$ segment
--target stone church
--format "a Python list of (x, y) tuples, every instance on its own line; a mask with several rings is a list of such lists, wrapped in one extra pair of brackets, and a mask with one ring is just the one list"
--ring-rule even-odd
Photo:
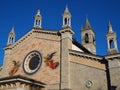
[(113, 31), (112, 26), (109, 21), (108, 28), (108, 32), (106, 35), (107, 42), (108, 46), (108, 55), (104, 56), (100, 56), (96, 55), (96, 46), (95, 35), (94, 31), (89, 22), (87, 17), (84, 27), (81, 31), (82, 43), (82, 44), (78, 43), (72, 36), (74, 33), (75, 35), (74, 31), (71, 26), (71, 15), (68, 9), (68, 7), (66, 7), (64, 12), (62, 15), (63, 19), (63, 23), (60, 29), (58, 30), (51, 30), (43, 29), (42, 26), (42, 17), (39, 10), (38, 9), (37, 13), (34, 18), (34, 27), (26, 34), (16, 41), (15, 39), (16, 35), (13, 27), (12, 29), (8, 36), (8, 40), (7, 44), (4, 48), (4, 61), (3, 66), (0, 67), (0, 90), (120, 90), (120, 58), (120, 54), (118, 51), (116, 37), (117, 39), (116, 33)]

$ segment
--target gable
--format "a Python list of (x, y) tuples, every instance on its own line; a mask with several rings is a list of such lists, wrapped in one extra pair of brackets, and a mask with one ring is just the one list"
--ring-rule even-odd
[[(37, 81), (39, 81), (43, 82), (47, 84), (58, 83), (59, 81), (60, 76), (59, 75), (60, 67), (59, 62), (60, 64), (60, 37), (58, 36), (56, 31), (51, 31), (38, 29), (34, 28), (20, 39), (12, 45), (10, 46), (5, 47), (5, 50), (9, 50), (9, 53), (6, 53), (5, 58), (4, 67), (5, 68), (1, 71), (4, 72), (2, 76), (0, 77), (7, 77), (12, 76), (19, 75), (33, 79)], [(34, 54), (39, 55), (35, 53), (31, 53), (35, 51), (36, 51), (40, 53), (41, 60), (40, 64), (41, 63), (39, 68), (35, 67), (31, 69), (29, 68), (31, 67), (29, 62), (33, 59), (31, 58)], [(54, 54), (50, 60), (54, 62), (51, 64), (58, 64), (58, 66), (50, 66), (49, 63), (46, 63), (46, 57), (53, 53), (55, 53)], [(13, 71), (17, 68), (15, 68), (15, 63), (19, 64), (18, 65), (17, 70), (14, 74), (12, 71)], [(35, 64), (31, 64), (32, 66)], [(30, 72), (30, 73), (26, 73), (26, 72)], [(31, 73), (32, 71), (34, 73)], [(35, 72), (33, 71), (36, 70)], [(55, 78), (54, 80), (52, 79)], [(9, 49), (10, 48), (12, 49)], [(27, 57), (28, 56), (30, 57)]]

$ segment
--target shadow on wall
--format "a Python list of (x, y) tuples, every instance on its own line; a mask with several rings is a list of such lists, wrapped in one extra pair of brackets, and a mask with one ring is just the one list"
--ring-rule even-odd
[(111, 90), (116, 90), (117, 87), (115, 86), (111, 86)]

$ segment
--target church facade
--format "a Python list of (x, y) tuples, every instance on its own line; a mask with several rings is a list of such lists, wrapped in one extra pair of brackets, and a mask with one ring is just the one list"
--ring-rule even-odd
[(87, 18), (86, 19), (85, 25), (83, 29), (81, 30), (82, 44), (78, 43), (72, 36), (74, 33), (71, 26), (71, 15), (68, 9), (68, 7), (66, 7), (66, 8), (62, 16), (63, 16), (63, 24), (61, 29), (59, 30), (51, 30), (43, 29), (42, 26), (42, 17), (39, 9), (35, 16), (34, 21), (34, 27), (26, 34), (18, 40), (16, 42), (15, 40), (16, 34), (15, 36), (14, 28), (13, 27), (10, 33), (9, 32), (8, 41), (8, 42), (5, 48), (4, 46), (4, 61), (3, 66), (0, 67), (0, 90), (120, 90), (120, 71), (120, 54), (117, 47), (116, 33), (113, 31), (112, 26), (109, 21), (108, 29), (108, 33), (106, 35), (108, 46), (108, 55), (106, 56), (100, 56), (96, 55), (96, 49), (95, 34)]

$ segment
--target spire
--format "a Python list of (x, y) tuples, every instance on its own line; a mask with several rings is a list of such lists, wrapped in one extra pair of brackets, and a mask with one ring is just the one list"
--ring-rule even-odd
[(63, 15), (64, 16), (65, 15), (69, 15), (71, 18), (71, 15), (69, 11), (67, 4), (64, 12)]
[(63, 16), (63, 27), (62, 25), (63, 29), (65, 27), (71, 27), (71, 15), (69, 11), (68, 6), (66, 6), (65, 10), (62, 16)]
[(39, 8), (34, 19), (34, 27), (41, 28), (42, 21), (42, 17), (40, 13), (40, 12)]
[(96, 46), (95, 37), (95, 33), (91, 27), (91, 26), (87, 17), (86, 16), (86, 21), (84, 26), (82, 30), (81, 31), (82, 41), (82, 45), (90, 51), (91, 53), (96, 54)]
[(40, 14), (40, 10), (38, 9), (36, 16), (42, 16)]
[(112, 25), (111, 24), (109, 20), (108, 27), (109, 33), (113, 33)]
[(12, 27), (10, 34), (9, 32), (8, 40), (8, 44), (13, 44), (15, 41), (15, 36), (16, 36), (14, 31), (14, 27)]
[(12, 27), (11, 32), (8, 34), (12, 34), (15, 35), (14, 28), (15, 27)]
[(64, 12), (65, 13), (69, 13), (68, 6), (66, 4), (66, 8)]
[(112, 54), (118, 53), (117, 42), (117, 38), (116, 40), (117, 36), (115, 32), (113, 32), (112, 26), (109, 20), (108, 27), (108, 33), (106, 35), (108, 47), (108, 53), (109, 55)]
[(86, 22), (84, 28), (85, 29), (91, 29), (91, 26), (89, 22), (88, 17), (86, 17)]

